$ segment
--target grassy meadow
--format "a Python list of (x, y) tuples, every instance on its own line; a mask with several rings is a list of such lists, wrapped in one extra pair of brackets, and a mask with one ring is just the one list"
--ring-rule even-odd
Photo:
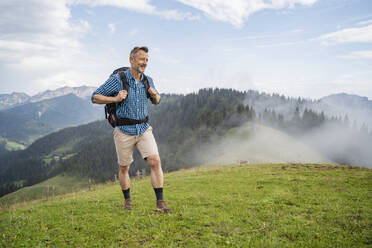
[(308, 164), (249, 164), (208, 167), (201, 167), (165, 174), (165, 197), (169, 206), (175, 211), (171, 214), (160, 214), (153, 211), (155, 207), (155, 197), (148, 177), (132, 180), (131, 191), (134, 209), (130, 211), (122, 211), (123, 198), (118, 182), (96, 185), (91, 189), (58, 196), (48, 201), (43, 200), (15, 204), (2, 209), (0, 213), (0, 246), (5, 247), (372, 247), (372, 169), (356, 167)]
[(16, 191), (6, 195), (0, 198), (0, 207), (5, 208), (10, 205), (13, 205), (17, 203), (23, 203), (28, 205), (30, 201), (41, 199), (51, 199), (55, 196), (59, 195), (78, 191), (85, 188), (89, 188), (89, 179), (85, 178), (81, 178), (73, 177), (65, 175), (59, 175), (49, 179), (40, 183), (30, 186), (22, 188)]

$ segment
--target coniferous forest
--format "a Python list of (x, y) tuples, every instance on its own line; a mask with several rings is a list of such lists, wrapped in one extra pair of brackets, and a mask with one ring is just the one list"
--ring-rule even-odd
[[(307, 108), (310, 100), (298, 98), (289, 98), (275, 94), (267, 94), (254, 91), (243, 92), (231, 89), (217, 89), (202, 89), (195, 93), (185, 95), (163, 94), (160, 105), (149, 105), (149, 117), (158, 146), (162, 161), (163, 171), (168, 172), (197, 165), (201, 162), (193, 152), (204, 145), (214, 142), (225, 135), (230, 130), (246, 123), (253, 123), (271, 127), (299, 139), (307, 136), (306, 142), (333, 161), (342, 164), (363, 165), (372, 166), (367, 154), (361, 154), (366, 147), (372, 147), (372, 134), (366, 124), (358, 125), (350, 122), (347, 116), (327, 116), (322, 112), (318, 112)], [(0, 143), (0, 158), (2, 162), (0, 168), (0, 197), (23, 187), (32, 185), (57, 175), (66, 174), (91, 179), (97, 182), (112, 180), (117, 172), (116, 154), (112, 136), (113, 130), (106, 120), (102, 120), (79, 126), (67, 128), (40, 138), (25, 150), (12, 152), (5, 152)], [(346, 145), (349, 152), (330, 152), (328, 148), (337, 135), (341, 136), (347, 134), (353, 138)], [(325, 138), (330, 141), (321, 144), (312, 138), (312, 132), (325, 126), (331, 127), (325, 132), (331, 134), (333, 130), (337, 130), (336, 134)], [(137, 170), (144, 168), (149, 172), (149, 168), (136, 150), (133, 156), (135, 160), (131, 166), (130, 175), (133, 176)], [(270, 100), (270, 104), (259, 104)]]

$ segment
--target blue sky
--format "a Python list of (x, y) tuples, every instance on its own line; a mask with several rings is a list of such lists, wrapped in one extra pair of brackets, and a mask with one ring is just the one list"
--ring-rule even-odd
[(149, 62), (146, 73), (152, 77), (158, 90), (164, 93), (190, 93), (206, 87), (221, 87), (242, 90), (252, 89), (265, 92), (297, 97), (320, 98), (330, 94), (342, 92), (366, 96), (372, 99), (372, 1), (368, 0), (178, 0), (61, 0), (57, 1), (41, 0), (1, 0), (0, 5), (0, 93), (25, 92), (31, 95), (41, 91), (67, 86), (78, 86), (83, 85), (98, 86), (104, 82), (112, 71), (118, 67), (129, 65), (128, 55), (133, 46), (144, 45), (149, 47)]

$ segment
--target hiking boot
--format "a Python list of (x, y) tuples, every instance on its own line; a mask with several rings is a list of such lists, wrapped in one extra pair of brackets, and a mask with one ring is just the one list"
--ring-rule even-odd
[(157, 212), (168, 213), (172, 213), (173, 211), (169, 208), (167, 206), (164, 200), (157, 200), (156, 204), (156, 208), (155, 211)]
[(125, 199), (124, 205), (123, 208), (125, 210), (132, 210), (132, 202), (131, 198), (127, 198), (129, 199)]

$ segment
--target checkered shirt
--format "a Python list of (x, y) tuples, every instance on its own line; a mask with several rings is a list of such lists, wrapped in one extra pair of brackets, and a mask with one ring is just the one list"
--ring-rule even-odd
[[(135, 80), (129, 69), (125, 71), (126, 77), (130, 88), (128, 94), (127, 98), (122, 102), (117, 104), (117, 109), (116, 113), (119, 118), (127, 118), (139, 120), (145, 119), (148, 114), (148, 99), (146, 95), (146, 91), (145, 86), (143, 82), (143, 75), (141, 76), (141, 80), (136, 84)], [(109, 96), (122, 90), (123, 90), (123, 85), (118, 74), (114, 74), (102, 85), (92, 93), (92, 99), (95, 94), (99, 94)], [(140, 135), (144, 133), (150, 125), (147, 123), (141, 123), (141, 124), (118, 126), (119, 129), (123, 132), (130, 135)], [(152, 78), (147, 76), (150, 87), (156, 90)]]

